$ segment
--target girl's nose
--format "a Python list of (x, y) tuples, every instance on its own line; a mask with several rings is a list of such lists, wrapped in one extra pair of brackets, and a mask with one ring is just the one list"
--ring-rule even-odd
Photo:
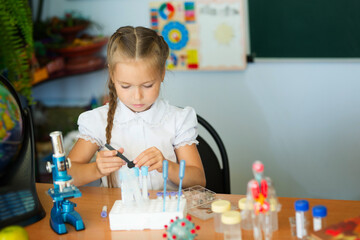
[(138, 100), (142, 98), (142, 92), (140, 88), (138, 86), (135, 90), (134, 96), (136, 100)]

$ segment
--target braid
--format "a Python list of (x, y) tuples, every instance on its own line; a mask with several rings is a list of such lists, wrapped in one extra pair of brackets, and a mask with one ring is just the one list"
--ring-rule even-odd
[[(107, 118), (106, 136), (106, 140), (107, 144), (110, 144), (111, 139), (111, 135), (113, 126), (113, 121), (117, 105), (117, 96), (114, 84), (110, 78), (109, 80), (108, 86), (109, 88), (109, 97), (110, 95), (109, 104), (109, 108)], [(107, 178), (109, 188), (114, 187), (116, 182), (115, 176), (112, 172)]]

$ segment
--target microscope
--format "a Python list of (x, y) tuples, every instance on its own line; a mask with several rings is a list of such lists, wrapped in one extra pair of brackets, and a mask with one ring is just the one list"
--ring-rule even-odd
[(51, 213), (50, 224), (51, 228), (58, 234), (64, 234), (68, 232), (64, 223), (68, 223), (74, 226), (77, 231), (85, 229), (83, 221), (79, 213), (74, 210), (76, 204), (68, 200), (74, 198), (81, 197), (81, 193), (79, 189), (72, 184), (73, 180), (71, 176), (67, 174), (67, 169), (71, 168), (71, 162), (69, 158), (65, 159), (65, 151), (63, 147), (63, 139), (61, 131), (50, 132), (51, 141), (53, 148), (52, 163), (47, 161), (46, 170), (50, 173), (52, 173), (54, 188), (50, 188), (48, 192), (54, 203)]

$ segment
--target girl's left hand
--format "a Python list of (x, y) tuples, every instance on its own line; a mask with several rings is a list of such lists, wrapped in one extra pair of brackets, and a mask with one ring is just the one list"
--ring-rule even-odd
[(134, 163), (136, 164), (136, 167), (147, 166), (150, 168), (148, 170), (149, 172), (156, 169), (158, 172), (162, 172), (162, 163), (165, 158), (164, 157), (160, 150), (155, 147), (151, 147), (142, 152), (138, 157), (134, 159)]

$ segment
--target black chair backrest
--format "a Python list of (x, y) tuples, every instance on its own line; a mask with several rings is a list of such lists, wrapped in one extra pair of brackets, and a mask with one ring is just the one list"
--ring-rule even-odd
[(213, 138), (219, 150), (221, 156), (222, 168), (221, 168), (217, 157), (215, 153), (209, 144), (199, 135), (197, 139), (199, 142), (198, 149), (203, 165), (206, 177), (206, 188), (217, 193), (221, 193), (230, 194), (230, 178), (228, 158), (225, 147), (220, 137), (213, 127), (203, 118), (197, 114), (198, 123), (206, 129)]

